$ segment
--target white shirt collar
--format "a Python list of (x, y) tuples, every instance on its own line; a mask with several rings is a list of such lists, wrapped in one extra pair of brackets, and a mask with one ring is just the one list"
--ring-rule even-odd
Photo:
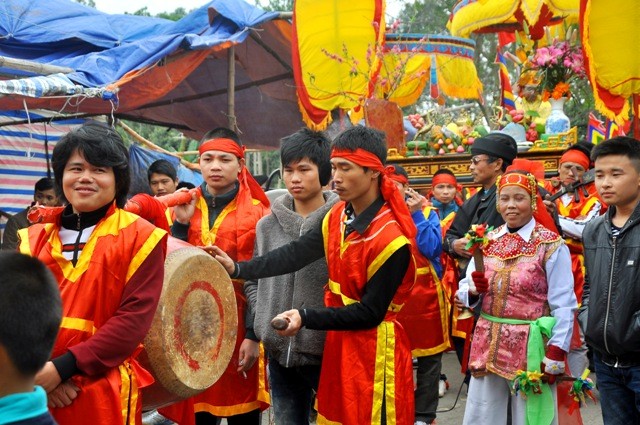
[[(523, 240), (528, 241), (534, 229), (536, 223), (534, 218), (532, 217), (530, 221), (517, 231), (517, 232)], [(496, 234), (496, 238), (498, 238), (509, 232), (506, 224), (501, 226)]]

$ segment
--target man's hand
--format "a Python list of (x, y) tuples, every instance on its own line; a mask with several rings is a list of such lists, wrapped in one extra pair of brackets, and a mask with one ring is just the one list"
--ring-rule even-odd
[(281, 318), (288, 322), (288, 327), (282, 330), (277, 330), (277, 333), (282, 336), (295, 336), (302, 326), (302, 322), (300, 314), (297, 309), (292, 309), (279, 314), (275, 318)]
[[(188, 225), (195, 212), (196, 197), (196, 193), (194, 192), (190, 195), (192, 195), (192, 200), (188, 204), (176, 205), (173, 208), (175, 216), (175, 220), (184, 225)], [(183, 190), (189, 190), (184, 188)]]
[(421, 211), (425, 202), (425, 198), (413, 189), (409, 188), (405, 191), (406, 199), (406, 203), (410, 212), (413, 213), (417, 211)]
[(77, 397), (80, 390), (71, 380), (67, 380), (56, 387), (53, 391), (49, 392), (48, 397), (48, 406), (50, 407), (59, 408), (69, 406), (73, 401)]
[(453, 243), (452, 247), (454, 251), (458, 256), (467, 258), (471, 258), (472, 254), (471, 252), (466, 249), (466, 246), (469, 241), (468, 239), (464, 238), (459, 238), (461, 239), (456, 239)]
[(471, 288), (470, 291), (473, 295), (478, 295), (487, 292), (489, 287), (489, 283), (484, 273), (479, 271), (473, 271), (471, 275), (473, 283), (474, 283), (475, 289)]
[(235, 263), (223, 250), (216, 246), (200, 246), (200, 248), (204, 250), (218, 261), (225, 269), (229, 275), (233, 274), (235, 270)]
[(548, 193), (544, 198), (543, 203), (549, 214), (554, 218), (557, 214), (557, 206), (555, 202), (556, 201), (551, 201), (549, 200), (550, 196)]
[(47, 393), (52, 391), (61, 384), (61, 378), (56, 368), (52, 361), (48, 361), (40, 371), (36, 374), (35, 379), (35, 384), (43, 387)]
[(239, 350), (238, 365), (237, 372), (242, 374), (246, 377), (246, 373), (256, 362), (259, 356), (259, 342), (252, 340), (248, 339), (244, 339), (241, 345)]

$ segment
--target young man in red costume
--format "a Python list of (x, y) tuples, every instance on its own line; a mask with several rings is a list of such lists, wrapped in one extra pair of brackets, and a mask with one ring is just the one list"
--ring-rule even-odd
[(439, 396), (439, 384), (441, 377), (442, 353), (450, 348), (449, 327), (448, 328), (449, 305), (441, 282), (442, 270), (440, 259), (442, 252), (442, 237), (439, 220), (436, 210), (428, 205), (425, 198), (409, 187), (408, 172), (399, 165), (394, 165), (395, 172), (390, 176), (405, 199), (417, 230), (414, 253), (417, 265), (417, 278), (411, 294), (398, 314), (398, 320), (407, 332), (413, 357), (417, 358), (415, 401), (416, 410), (415, 425), (426, 425), (435, 422)]
[[(236, 133), (225, 128), (218, 128), (205, 135), (199, 148), (200, 158), (199, 162), (204, 180), (190, 205), (174, 206), (175, 220), (172, 227), (172, 235), (197, 246), (216, 245), (223, 249), (236, 261), (249, 260), (253, 254), (256, 224), (260, 218), (269, 213), (269, 202), (263, 191), (245, 167), (244, 150)], [(238, 332), (234, 355), (225, 372), (214, 385), (193, 399), (197, 425), (215, 424), (220, 417), (226, 417), (229, 424), (250, 425), (260, 423), (260, 412), (270, 406), (264, 358), (258, 339), (252, 331), (247, 333), (245, 322), (247, 302), (243, 289), (243, 280), (233, 279), (238, 311)], [(160, 410), (164, 414), (173, 417), (167, 410)]]
[(415, 278), (415, 264), (411, 251), (411, 240), (416, 236), (416, 229), (404, 200), (388, 175), (394, 168), (384, 166), (387, 150), (383, 133), (369, 128), (357, 126), (344, 131), (333, 141), (331, 158), (334, 188), (341, 200), (327, 213), (321, 225), (292, 242), (253, 260), (235, 264), (216, 246), (210, 250), (233, 277), (256, 278), (291, 273), (316, 260), (325, 257), (329, 272), (329, 281), (325, 288), (325, 308), (303, 308), (286, 311), (277, 316), (290, 324), (280, 334), (287, 336), (294, 335), (302, 327), (327, 331), (317, 398), (318, 423), (359, 425), (372, 423), (410, 425), (414, 423), (412, 364), (408, 338), (396, 319), (397, 314), (411, 291)]
[[(435, 172), (432, 179), (432, 186), (427, 198), (439, 215), (443, 240), (451, 225), (459, 208), (464, 202), (461, 195), (463, 189), (459, 184), (453, 172), (446, 168), (442, 168)], [(460, 279), (457, 259), (442, 251), (441, 259), (442, 271), (441, 282), (450, 307), (453, 303), (453, 297), (458, 287), (458, 283)], [(458, 321), (460, 310), (449, 308), (449, 327), (450, 339), (454, 337), (465, 342), (470, 336), (473, 326), (473, 318), (469, 317)], [(443, 397), (449, 386), (446, 375), (442, 374), (440, 380), (438, 390), (439, 397)], [(459, 360), (462, 364), (462, 355)]]
[[(607, 207), (600, 198), (593, 182), (575, 191), (570, 191), (555, 200), (554, 206), (558, 214), (559, 222), (565, 242), (569, 249), (571, 255), (575, 294), (579, 304), (581, 304), (585, 280), (584, 275), (584, 250), (582, 242), (582, 233), (587, 224), (606, 211)], [(552, 194), (556, 193), (566, 186), (581, 180), (586, 172), (591, 168), (590, 155), (593, 145), (586, 142), (580, 142), (567, 149), (560, 158), (558, 169), (558, 180), (546, 181), (545, 188)], [(579, 327), (575, 322), (572, 339), (571, 350), (568, 356), (568, 361), (571, 374), (577, 377), (588, 367), (587, 348)]]
[(55, 147), (52, 157), (55, 180), (59, 193), (63, 193), (69, 205), (59, 208), (55, 222), (35, 225), (19, 231), (21, 252), (39, 258), (53, 273), (59, 285), (63, 304), (63, 318), (51, 359), (36, 376), (36, 383), (46, 389), (52, 414), (60, 424), (141, 424), (141, 401), (139, 391), (152, 378), (136, 363), (136, 354), (151, 324), (163, 285), (166, 233), (137, 216), (122, 210), (129, 187), (130, 175), (127, 150), (116, 130), (98, 123), (89, 123), (65, 135)]

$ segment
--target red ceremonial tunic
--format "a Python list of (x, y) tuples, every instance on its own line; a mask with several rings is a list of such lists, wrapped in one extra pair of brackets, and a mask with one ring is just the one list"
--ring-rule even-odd
[[(556, 204), (559, 216), (579, 220), (587, 216), (596, 203), (600, 202), (601, 206), (600, 214), (603, 214), (607, 209), (605, 204), (598, 197), (594, 184), (585, 186), (589, 194), (586, 198), (580, 189), (581, 198), (577, 203), (574, 197), (568, 205), (564, 205), (561, 199), (556, 199)], [(584, 258), (582, 241), (565, 236), (564, 240), (570, 251), (572, 263), (572, 270), (574, 277), (574, 287), (576, 296), (579, 304), (581, 303), (584, 284)]]
[[(417, 248), (412, 251), (417, 264), (416, 277), (416, 282), (412, 289), (411, 294), (398, 314), (397, 319), (405, 330), (408, 336), (413, 357), (419, 357), (428, 356), (440, 353), (450, 348), (448, 318), (449, 312), (449, 303), (442, 284), (429, 260), (419, 252)], [(427, 218), (431, 212), (432, 208), (427, 207), (422, 211)]]
[[(238, 322), (237, 338), (232, 359), (224, 373), (214, 385), (202, 393), (194, 397), (195, 412), (208, 412), (216, 416), (225, 417), (268, 408), (270, 401), (267, 384), (266, 365), (261, 344), (259, 360), (256, 365), (246, 372), (246, 379), (236, 371), (240, 346), (245, 338), (245, 315), (247, 303), (243, 288), (244, 280), (232, 279), (237, 304)], [(217, 245), (235, 261), (247, 260), (252, 258), (255, 238), (255, 227), (259, 219), (269, 213), (269, 208), (256, 199), (251, 200), (253, 207), (250, 214), (245, 213), (242, 218), (238, 216), (237, 204), (239, 195), (226, 206), (216, 219), (210, 230), (208, 207), (199, 187), (195, 213), (190, 221), (188, 242), (194, 245)]]
[[(20, 251), (43, 261), (55, 277), (59, 285), (63, 306), (63, 316), (59, 332), (52, 353), (52, 359), (68, 352), (69, 348), (89, 340), (113, 316), (120, 306), (125, 286), (147, 257), (160, 244), (166, 244), (166, 233), (137, 216), (113, 206), (96, 226), (86, 243), (75, 266), (63, 256), (58, 223), (38, 224), (21, 231)], [(135, 360), (136, 353), (132, 353), (123, 363), (110, 369), (106, 373), (90, 376), (83, 374), (70, 378), (82, 390), (70, 406), (50, 409), (58, 423), (66, 425), (94, 424), (98, 425), (141, 424), (139, 390), (140, 384), (149, 384), (149, 376)]]
[[(599, 198), (594, 183), (584, 186), (590, 196), (585, 196), (581, 188), (579, 191), (580, 199), (577, 203), (574, 197), (568, 205), (564, 204), (560, 198), (555, 201), (559, 215), (568, 218), (578, 220), (587, 216), (597, 202), (600, 202), (601, 206), (599, 214), (604, 214), (607, 208), (606, 204)], [(572, 272), (574, 279), (574, 291), (579, 305), (581, 305), (585, 279), (584, 278), (585, 273), (584, 262), (584, 251), (582, 241), (574, 239), (570, 237), (565, 237), (564, 240), (570, 252), (572, 267)], [(583, 345), (583, 340), (580, 334), (580, 329), (576, 319), (574, 326), (574, 330), (571, 347), (573, 349)], [(561, 186), (555, 187), (547, 181), (544, 186), (552, 193), (557, 192)]]
[[(470, 339), (474, 324), (474, 320), (473, 316), (467, 318), (459, 321), (460, 311), (456, 308), (452, 308), (454, 295), (458, 289), (458, 283), (460, 279), (457, 262), (455, 259), (445, 252), (443, 252), (441, 258), (442, 262), (443, 276), (441, 280), (449, 305), (449, 310), (451, 319), (450, 328), (450, 336), (457, 337), (464, 339)], [(455, 212), (451, 212), (445, 217), (440, 220), (443, 238), (450, 227), (455, 217)]]
[[(383, 400), (386, 406), (386, 424), (414, 424), (414, 404), (412, 366), (409, 342), (403, 329), (396, 319), (397, 314), (410, 293), (415, 277), (415, 266), (412, 261), (404, 279), (392, 301), (384, 320), (375, 328), (349, 331), (328, 331), (325, 346), (317, 398), (318, 414), (318, 424), (343, 424), (356, 425), (381, 423)], [(387, 204), (383, 206), (364, 233), (353, 232), (344, 238), (345, 203), (337, 203), (325, 217), (323, 223), (323, 233), (329, 280), (325, 294), (326, 307), (342, 307), (359, 301), (365, 291), (367, 282), (393, 253), (410, 242), (402, 233)]]

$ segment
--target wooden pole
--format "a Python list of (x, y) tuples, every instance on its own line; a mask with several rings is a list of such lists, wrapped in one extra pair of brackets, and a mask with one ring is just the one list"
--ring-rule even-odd
[(41, 75), (47, 75), (59, 73), (66, 74), (74, 72), (72, 68), (43, 64), (31, 61), (0, 56), (0, 67), (2, 67), (35, 73)]
[(235, 47), (232, 45), (228, 50), (228, 71), (227, 94), (228, 110), (227, 114), (228, 118), (228, 128), (234, 131), (237, 131), (237, 123), (235, 113)]
[(190, 169), (195, 170), (200, 170), (199, 164), (194, 164), (184, 160), (177, 153), (169, 151), (161, 147), (146, 139), (140, 135), (122, 121), (118, 119), (117, 123), (121, 128), (130, 135), (137, 141), (153, 150), (167, 154), (176, 157), (180, 159), (180, 163)]

